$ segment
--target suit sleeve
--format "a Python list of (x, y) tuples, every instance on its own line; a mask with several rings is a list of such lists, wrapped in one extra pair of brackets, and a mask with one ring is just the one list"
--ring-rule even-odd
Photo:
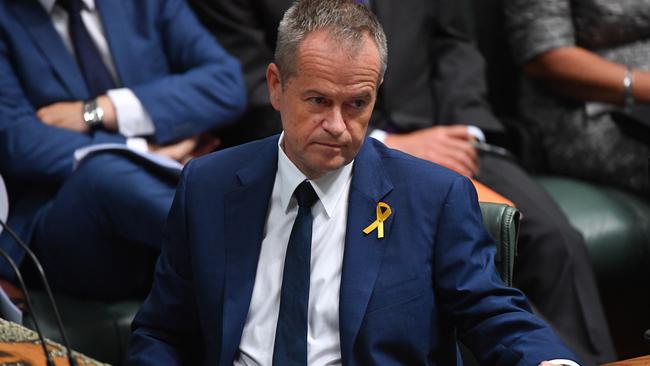
[(246, 103), (246, 92), (240, 65), (237, 60), (226, 52), (200, 24), (185, 2), (180, 0), (165, 0), (156, 21), (160, 31), (165, 52), (172, 73), (148, 83), (128, 87), (134, 92), (151, 117), (155, 125), (154, 141), (161, 144), (188, 137), (211, 129), (224, 127), (235, 120), (244, 110)]
[(5, 41), (5, 29), (0, 28), (0, 172), (9, 179), (16, 181), (38, 181), (58, 184), (64, 181), (73, 171), (73, 152), (77, 149), (89, 145), (106, 142), (124, 142), (124, 138), (119, 135), (99, 131), (89, 135), (45, 125), (36, 116), (35, 111), (25, 94), (13, 68), (11, 58), (11, 51)]
[(127, 359), (127, 365), (186, 365), (201, 364), (195, 358), (200, 357), (201, 349), (198, 318), (192, 282), (191, 267), (186, 228), (185, 200), (187, 176), (191, 166), (191, 161), (182, 174), (167, 222), (162, 250), (156, 266), (153, 285), (150, 293), (138, 312), (132, 325), (132, 332)]
[(493, 114), (487, 101), (486, 96), (487, 90), (485, 76), (484, 61), (476, 46), (473, 42), (467, 19), (463, 16), (464, 12), (462, 8), (465, 1), (449, 0), (437, 0), (437, 15), (434, 29), (432, 58), (435, 64), (433, 70), (433, 85), (436, 97), (437, 121), (443, 124), (459, 124), (475, 125), (484, 130), (497, 132), (502, 130), (502, 125)]
[(576, 356), (564, 346), (547, 324), (533, 315), (524, 295), (518, 290), (503, 284), (494, 265), (495, 247), (494, 242), (484, 228), (475, 192), (470, 182), (465, 177), (458, 177), (448, 192), (435, 239), (434, 260), (434, 281), (439, 298), (442, 302), (442, 311), (453, 319), (461, 341), (471, 349), (478, 358), (480, 364), (501, 365), (536, 365), (545, 360), (561, 358), (579, 361)]

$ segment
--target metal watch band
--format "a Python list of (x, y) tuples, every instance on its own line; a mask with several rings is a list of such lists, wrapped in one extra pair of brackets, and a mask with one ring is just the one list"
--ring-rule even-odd
[(93, 130), (103, 127), (103, 121), (104, 113), (103, 109), (99, 106), (97, 102), (97, 98), (93, 98), (93, 99), (86, 101), (83, 106), (83, 119), (87, 126), (92, 130)]

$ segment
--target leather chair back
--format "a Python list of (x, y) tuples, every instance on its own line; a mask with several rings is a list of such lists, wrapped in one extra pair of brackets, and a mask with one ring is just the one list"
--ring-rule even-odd
[(514, 265), (518, 235), (520, 213), (516, 208), (503, 204), (481, 202), (480, 205), (483, 217), (484, 225), (495, 241), (497, 248), (495, 263), (498, 270), (503, 280), (508, 286), (512, 286)]

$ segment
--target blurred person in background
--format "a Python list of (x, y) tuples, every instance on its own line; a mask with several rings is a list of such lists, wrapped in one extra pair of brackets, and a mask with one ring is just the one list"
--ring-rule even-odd
[[(239, 63), (224, 51), (196, 19), (184, 0), (111, 1), (99, 0), (0, 0), (0, 172), (7, 182), (10, 204), (9, 223), (32, 248), (41, 260), (54, 290), (94, 299), (116, 299), (143, 293), (149, 289), (154, 260), (160, 247), (163, 225), (172, 201), (177, 178), (131, 154), (104, 152), (88, 156), (75, 170), (73, 154), (79, 149), (104, 143), (116, 143), (138, 151), (163, 155), (182, 163), (217, 146), (218, 141), (205, 133), (235, 121), (245, 107), (245, 91)], [(25, 255), (5, 231), (0, 238), (0, 245), (20, 264)], [(14, 278), (7, 265), (0, 266), (0, 276), (9, 279)]]
[(615, 186), (642, 194), (648, 194), (648, 158), (650, 154), (650, 62), (650, 1), (600, 0), (505, 0), (506, 28), (515, 61), (522, 66), (525, 76), (520, 95), (519, 108), (528, 128), (539, 142), (545, 163), (551, 172)]

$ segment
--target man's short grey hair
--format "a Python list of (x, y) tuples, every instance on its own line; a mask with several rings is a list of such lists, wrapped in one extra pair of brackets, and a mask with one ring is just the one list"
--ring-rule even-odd
[(332, 39), (354, 48), (361, 45), (363, 38), (367, 33), (373, 40), (379, 51), (380, 59), (380, 81), (383, 77), (387, 66), (387, 43), (385, 34), (381, 25), (376, 17), (367, 7), (352, 0), (298, 0), (286, 11), (278, 27), (278, 35), (275, 53), (275, 63), (280, 71), (282, 80), (288, 80), (295, 72), (295, 61), (298, 48), (302, 42), (309, 34), (324, 29)]

